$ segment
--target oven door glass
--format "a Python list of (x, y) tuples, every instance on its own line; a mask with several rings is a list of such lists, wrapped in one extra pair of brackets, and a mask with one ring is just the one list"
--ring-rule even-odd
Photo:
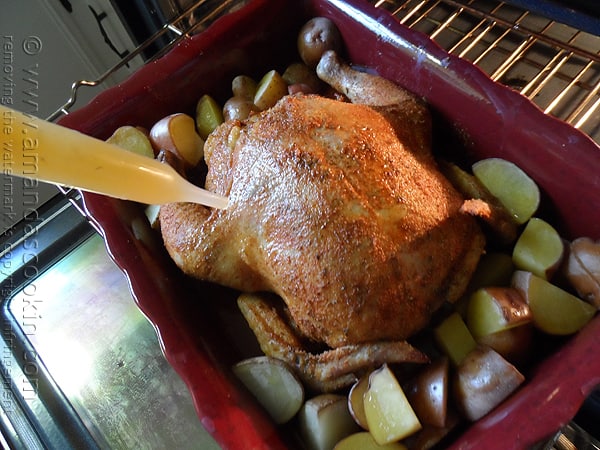
[[(125, 278), (109, 257), (100, 236), (95, 234), (72, 207), (60, 204), (37, 228), (29, 227), (29, 232), (4, 254), (4, 267), (13, 269), (9, 284), (5, 278), (4, 293), (10, 284), (16, 289), (3, 303), (3, 357), (2, 430), (15, 447), (40, 448), (218, 448), (199, 422), (186, 386), (164, 358), (154, 329), (135, 305)], [(54, 255), (48, 255), (58, 243), (63, 250)]]

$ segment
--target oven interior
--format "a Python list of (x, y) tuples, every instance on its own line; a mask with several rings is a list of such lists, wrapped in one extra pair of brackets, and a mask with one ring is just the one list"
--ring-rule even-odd
[[(3, 446), (13, 448), (219, 448), (199, 423), (186, 388), (163, 357), (153, 327), (136, 308), (124, 278), (107, 255), (101, 238), (85, 218), (77, 191), (62, 189), (59, 195), (30, 212), (2, 235), (0, 285), (2, 290), (0, 374), (2, 378), (0, 424)], [(493, 79), (521, 92), (547, 113), (569, 122), (600, 144), (600, 7), (594, 2), (463, 0), (370, 0), (376, 7), (386, 9), (405, 25), (426, 33), (450, 52), (475, 63)], [(134, 2), (113, 2), (138, 47), (100, 77), (122, 70), (133, 57), (148, 61), (167, 50), (190, 31), (198, 31), (241, 3), (234, 1), (163, 2), (146, 0)], [(600, 448), (597, 423), (600, 418), (600, 392), (593, 392), (571, 423), (538, 448)], [(51, 120), (68, 113), (79, 89), (87, 89), (92, 80), (80, 80), (73, 85), (72, 97), (58, 107)]]

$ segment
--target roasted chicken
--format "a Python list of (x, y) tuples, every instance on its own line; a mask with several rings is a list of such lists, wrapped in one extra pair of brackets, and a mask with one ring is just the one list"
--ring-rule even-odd
[(160, 224), (165, 245), (176, 264), (187, 274), (247, 292), (272, 291), (284, 300), (295, 329), (311, 340), (327, 344), (331, 348), (382, 341), (404, 340), (424, 327), (442, 303), (456, 300), (463, 292), (484, 248), (484, 238), (474, 218), (460, 212), (463, 199), (439, 171), (431, 152), (431, 122), (426, 104), (384, 78), (353, 70), (330, 52), (323, 57), (317, 69), (319, 76), (352, 102), (312, 95), (287, 95), (275, 106), (244, 121), (226, 122), (210, 135), (204, 148), (207, 167), (206, 189), (230, 197), (227, 210), (208, 209), (197, 204), (171, 204), (161, 207)]

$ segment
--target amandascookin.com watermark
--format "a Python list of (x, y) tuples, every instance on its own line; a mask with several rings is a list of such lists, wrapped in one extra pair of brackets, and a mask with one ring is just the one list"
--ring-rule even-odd
[[(40, 222), (38, 211), (40, 204), (38, 180), (16, 177), (15, 173), (23, 172), (16, 164), (27, 165), (27, 171), (34, 177), (36, 172), (40, 143), (36, 133), (28, 133), (24, 130), (36, 131), (32, 128), (33, 121), (21, 124), (16, 123), (17, 116), (12, 109), (20, 111), (32, 118), (39, 114), (40, 80), (40, 55), (43, 50), (42, 40), (36, 35), (17, 37), (7, 34), (0, 35), (1, 55), (0, 103), (10, 109), (2, 111), (0, 122), (2, 137), (1, 188), (2, 192), (1, 215), (3, 224), (21, 222), (25, 225), (19, 228), (23, 234), (24, 251), (12, 254), (12, 246), (3, 242), (12, 242), (13, 228), (8, 228), (2, 235), (0, 278), (3, 282), (2, 301), (6, 300), (13, 284), (12, 275), (17, 267), (25, 279), (23, 294), (25, 298), (20, 302), (22, 311), (12, 308), (16, 323), (3, 325), (2, 336), (8, 350), (0, 355), (0, 362), (5, 380), (12, 380), (22, 398), (28, 401), (37, 398), (39, 362), (35, 351), (28, 350), (18, 355), (13, 345), (14, 327), (18, 326), (25, 335), (35, 334), (41, 317), (33, 310), (42, 300), (35, 284), (39, 273), (38, 262), (38, 229)], [(12, 366), (13, 357), (20, 362), (20, 371)], [(12, 406), (2, 398), (2, 406), (5, 411)]]

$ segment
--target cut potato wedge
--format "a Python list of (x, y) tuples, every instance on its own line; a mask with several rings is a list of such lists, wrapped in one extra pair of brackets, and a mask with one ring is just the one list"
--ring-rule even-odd
[(456, 411), (449, 411), (447, 419), (447, 424), (443, 427), (436, 427), (428, 424), (424, 424), (422, 429), (418, 432), (403, 441), (403, 443), (411, 450), (428, 450), (439, 447), (440, 442), (456, 427), (461, 423), (461, 419)]
[(144, 132), (137, 128), (132, 126), (121, 126), (115, 130), (115, 132), (105, 141), (111, 144), (116, 145), (124, 149), (147, 157), (154, 158), (154, 151), (151, 143), (148, 137)]
[(565, 266), (565, 273), (566, 277), (581, 298), (600, 309), (600, 242), (594, 242), (591, 238), (583, 237), (574, 240), (570, 243), (568, 260)]
[(430, 425), (441, 428), (446, 426), (448, 398), (448, 390), (449, 364), (447, 358), (440, 358), (419, 372), (419, 374), (405, 386), (404, 390), (408, 399), (421, 423)]
[(488, 229), (492, 232), (494, 241), (501, 245), (513, 244), (516, 239), (518, 234), (518, 225), (510, 211), (473, 175), (464, 170), (457, 165), (446, 161), (440, 161), (440, 168), (443, 173), (463, 196), (466, 200), (461, 207), (461, 211), (478, 218), (485, 224), (484, 229)]
[(348, 402), (347, 397), (341, 395), (331, 394), (321, 394), (306, 401), (302, 407), (298, 415), (300, 431), (307, 445), (310, 450), (330, 450), (340, 441), (344, 438), (360, 430), (351, 415), (348, 409)]
[(198, 133), (204, 141), (212, 131), (224, 121), (222, 109), (221, 107), (214, 98), (208, 95), (203, 95), (197, 103), (196, 110), (196, 125)]
[(258, 109), (262, 111), (273, 106), (283, 97), (288, 93), (288, 88), (287, 84), (280, 74), (275, 70), (271, 70), (262, 78), (258, 85), (256, 93), (254, 97), (254, 103)]
[(475, 338), (491, 334), (520, 325), (531, 321), (531, 314), (529, 306), (519, 291), (516, 289), (508, 287), (487, 287), (475, 291), (470, 297), (467, 311), (466, 322), (469, 329)]
[(472, 169), (474, 174), (477, 178), (488, 190), (493, 195), (508, 209), (517, 223), (522, 224), (528, 221), (538, 209), (540, 201), (540, 192), (537, 185), (525, 172), (512, 162), (499, 158), (487, 158), (479, 161), (473, 164)]
[(203, 157), (204, 140), (197, 134), (195, 120), (190, 116), (183, 113), (176, 113), (163, 118), (153, 125), (150, 131), (150, 139), (154, 148), (158, 151), (165, 150), (173, 153), (182, 159), (191, 167), (195, 167)]
[(558, 335), (567, 335), (575, 333), (591, 320), (596, 312), (595, 307), (545, 280), (529, 272), (523, 271), (516, 271), (513, 277), (512, 283), (515, 288), (519, 290), (530, 306), (533, 323), (539, 329), (549, 334)]
[(364, 408), (369, 430), (376, 442), (380, 445), (385, 445), (402, 439), (421, 429), (421, 425), (396, 378), (387, 365), (383, 365), (380, 369), (372, 372), (369, 378), (369, 386), (364, 395)]
[(503, 401), (523, 383), (524, 377), (515, 367), (489, 347), (479, 346), (468, 354), (457, 368), (453, 385), (454, 396), (458, 406), (467, 419), (474, 421), (478, 420), (493, 409)]
[(562, 238), (556, 230), (550, 224), (543, 220), (538, 218), (531, 218), (528, 222), (515, 244), (513, 251), (512, 258), (515, 265), (518, 269), (531, 272), (540, 277), (549, 280), (559, 267), (561, 263), (565, 250)]
[(434, 329), (434, 335), (436, 342), (441, 349), (449, 358), (453, 365), (457, 366), (467, 354), (475, 348), (477, 344), (470, 331), (461, 316), (457, 313), (453, 313), (446, 318), (443, 322)]
[(526, 363), (531, 355), (533, 348), (533, 333), (534, 329), (533, 325), (530, 321), (529, 323), (506, 329), (490, 334), (480, 336), (476, 340), (478, 344), (485, 345), (491, 348), (501, 355), (505, 359), (513, 364), (518, 365)]
[(241, 361), (233, 366), (233, 372), (250, 391), (267, 411), (276, 423), (281, 424), (290, 420), (301, 409), (304, 399), (304, 387), (289, 367), (283, 362), (277, 359), (265, 356), (260, 356)]

